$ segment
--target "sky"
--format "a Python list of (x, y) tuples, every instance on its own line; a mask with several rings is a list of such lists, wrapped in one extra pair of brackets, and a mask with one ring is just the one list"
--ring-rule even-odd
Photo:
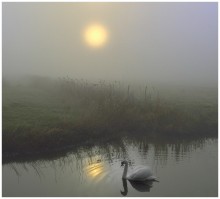
[[(217, 86), (218, 82), (218, 3), (116, 3), (20, 3), (4, 2), (2, 8), (2, 29), (3, 77), (9, 76), (32, 75), (59, 77), (69, 76), (74, 78), (93, 79), (121, 80), (170, 83), (208, 85)], [(85, 41), (84, 34), (85, 29), (90, 25), (95, 23), (101, 24), (104, 28), (108, 35), (106, 42), (103, 46), (96, 48), (92, 47)]]

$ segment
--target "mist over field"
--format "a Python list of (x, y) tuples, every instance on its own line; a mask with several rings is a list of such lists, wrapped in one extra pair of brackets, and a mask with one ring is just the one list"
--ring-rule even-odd
[(108, 3), (52, 3), (2, 2), (2, 177), (3, 197), (21, 196), (36, 197), (78, 196), (83, 197), (136, 196), (153, 197), (209, 197), (218, 196), (218, 3)]
[[(217, 87), (218, 59), (217, 3), (113, 3), (3, 3), (3, 77), (13, 77), (25, 75), (34, 75), (56, 77), (66, 77), (99, 80), (136, 81), (147, 83), (157, 83), (177, 85), (191, 85)], [(83, 34), (84, 29), (89, 23), (101, 23), (106, 29), (109, 35), (108, 40), (104, 46), (98, 49), (92, 48), (84, 41)]]

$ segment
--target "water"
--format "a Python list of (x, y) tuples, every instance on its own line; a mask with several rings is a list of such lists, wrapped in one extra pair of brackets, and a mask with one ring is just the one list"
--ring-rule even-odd
[[(207, 140), (194, 141), (171, 144), (159, 143), (148, 143), (144, 141), (125, 141), (123, 146), (94, 147), (86, 149), (82, 149), (68, 154), (67, 156), (51, 160), (41, 160), (30, 162), (11, 163), (3, 164), (2, 180), (2, 186), (3, 196), (104, 196), (146, 196), (155, 196), (159, 197), (166, 196), (196, 196), (200, 197), (205, 196), (218, 196), (218, 143), (217, 139), (205, 139)], [(125, 159), (129, 160), (129, 169), (137, 165), (147, 165), (151, 166), (154, 175), (158, 177), (159, 182), (137, 184), (122, 180), (123, 167), (121, 167), (121, 161)]]

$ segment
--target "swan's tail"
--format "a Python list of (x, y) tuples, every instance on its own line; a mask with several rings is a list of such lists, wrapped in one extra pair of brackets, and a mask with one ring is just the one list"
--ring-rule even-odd
[(153, 180), (156, 182), (161, 182), (156, 178)]
[(159, 181), (156, 176), (152, 176), (149, 178), (147, 179), (150, 180), (154, 181), (159, 182)]

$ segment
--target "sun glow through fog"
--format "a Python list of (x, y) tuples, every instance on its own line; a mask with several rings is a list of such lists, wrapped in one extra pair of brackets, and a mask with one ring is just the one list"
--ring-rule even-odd
[(108, 38), (108, 34), (106, 28), (103, 26), (99, 24), (94, 24), (90, 25), (85, 29), (84, 36), (86, 43), (90, 46), (96, 48), (101, 47), (106, 44)]

